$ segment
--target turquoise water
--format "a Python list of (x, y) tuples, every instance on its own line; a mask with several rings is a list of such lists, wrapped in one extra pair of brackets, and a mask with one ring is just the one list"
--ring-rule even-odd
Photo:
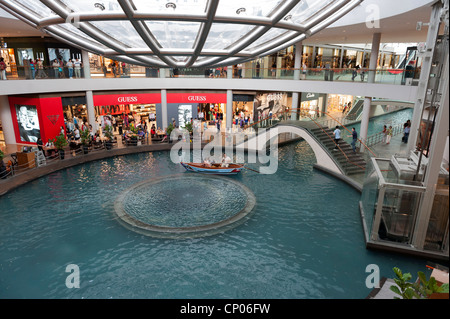
[[(256, 204), (250, 220), (224, 233), (208, 237), (182, 240), (152, 238), (135, 233), (120, 225), (113, 215), (113, 204), (116, 196), (136, 183), (147, 179), (179, 173), (189, 174), (180, 165), (171, 163), (169, 153), (161, 152), (130, 155), (92, 162), (57, 172), (23, 186), (0, 197), (0, 298), (205, 298), (210, 299), (223, 298), (363, 299), (372, 291), (365, 286), (367, 264), (379, 265), (381, 276), (392, 277), (394, 265), (414, 275), (419, 271), (427, 272), (425, 260), (365, 249), (358, 204), (361, 194), (343, 182), (312, 168), (315, 160), (312, 150), (305, 141), (281, 147), (277, 174), (265, 176), (245, 169), (241, 175), (232, 177), (247, 186), (256, 195)], [(68, 264), (76, 264), (80, 271), (80, 288), (67, 288), (65, 282), (69, 273), (65, 271)], [(210, 205), (208, 194), (203, 193), (197, 197), (204, 206)]]

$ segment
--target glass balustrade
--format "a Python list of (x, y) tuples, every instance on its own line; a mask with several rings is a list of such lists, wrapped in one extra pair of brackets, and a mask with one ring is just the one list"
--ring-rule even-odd
[[(41, 66), (20, 66), (8, 67), (7, 80), (45, 79), (63, 79), (90, 78), (100, 79), (109, 78), (156, 78), (161, 76), (169, 78), (200, 78), (223, 79), (231, 78), (234, 79), (259, 79), (312, 81), (324, 81), (362, 83), (368, 83), (369, 73), (375, 71), (375, 76), (374, 83), (401, 85), (405, 85), (405, 73), (403, 69), (380, 69), (374, 70), (362, 69), (355, 72), (351, 69), (333, 69), (311, 68), (307, 70), (279, 68), (275, 69), (271, 68), (239, 68), (234, 67), (212, 68), (195, 68), (163, 69), (151, 68), (128, 64), (119, 63), (116, 67), (110, 65), (104, 66), (95, 64), (90, 66), (88, 77), (84, 68), (70, 68), (66, 65), (62, 66), (43, 65)], [(415, 81), (410, 85), (418, 85)], [(229, 72), (233, 73), (229, 76)]]

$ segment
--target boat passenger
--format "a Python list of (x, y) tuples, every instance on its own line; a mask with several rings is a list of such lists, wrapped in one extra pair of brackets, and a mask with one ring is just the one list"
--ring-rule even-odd
[(211, 164), (208, 158), (203, 161), (203, 166), (206, 167), (211, 167)]
[(223, 156), (222, 161), (222, 165), (220, 166), (224, 167), (228, 167), (231, 162), (231, 158), (224, 153)]

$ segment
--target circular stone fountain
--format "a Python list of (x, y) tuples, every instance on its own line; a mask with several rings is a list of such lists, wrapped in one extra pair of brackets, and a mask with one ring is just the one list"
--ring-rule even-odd
[(121, 223), (128, 228), (139, 233), (150, 236), (168, 238), (188, 238), (213, 235), (233, 228), (245, 221), (252, 210), (256, 202), (254, 194), (244, 185), (230, 178), (219, 176), (212, 176), (186, 173), (147, 180), (136, 184), (122, 192), (117, 198), (114, 204), (114, 210)]

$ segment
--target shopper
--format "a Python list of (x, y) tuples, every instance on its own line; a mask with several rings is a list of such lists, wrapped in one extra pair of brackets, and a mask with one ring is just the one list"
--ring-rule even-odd
[(6, 70), (7, 66), (5, 62), (4, 63), (4, 58), (2, 57), (0, 57), (0, 80), (7, 80), (6, 74)]
[(74, 63), (74, 70), (76, 78), (81, 78), (81, 71), (82, 61), (81, 63), (80, 59), (76, 59)]
[(52, 63), (53, 71), (53, 76), (56, 80), (58, 77), (59, 71), (59, 67), (60, 67), (59, 63), (57, 59), (54, 59)]
[(74, 63), (73, 65), (72, 59), (69, 59), (69, 60), (66, 65), (68, 69), (69, 74), (69, 78), (72, 79), (73, 77), (73, 69)]
[(31, 78), (34, 79), (35, 79), (36, 71), (36, 62), (34, 61), (30, 58), (29, 61), (31, 72)]
[(404, 134), (402, 138), (402, 142), (404, 143), (408, 143), (408, 139), (410, 132), (410, 120), (408, 120), (404, 125), (404, 130), (403, 132)]
[(390, 144), (390, 140), (391, 140), (393, 134), (392, 130), (392, 126), (391, 125), (387, 131), (386, 138), (386, 144)]
[(337, 150), (338, 148), (339, 141), (341, 137), (341, 132), (338, 125), (337, 127), (336, 125), (336, 127), (333, 133), (335, 142), (335, 146), (334, 150)]
[(43, 59), (38, 59), (37, 62), (37, 68), (38, 72), (37, 74), (37, 78), (46, 78), (48, 77), (44, 70), (43, 61)]
[(356, 153), (356, 144), (358, 137), (358, 135), (355, 128), (353, 126), (352, 130), (352, 134), (350, 135), (348, 135), (348, 137), (352, 137), (352, 140), (351, 145), (354, 153)]
[(381, 133), (383, 134), (382, 143), (385, 143), (386, 142), (387, 132), (387, 127), (388, 126), (384, 125), (383, 130)]

